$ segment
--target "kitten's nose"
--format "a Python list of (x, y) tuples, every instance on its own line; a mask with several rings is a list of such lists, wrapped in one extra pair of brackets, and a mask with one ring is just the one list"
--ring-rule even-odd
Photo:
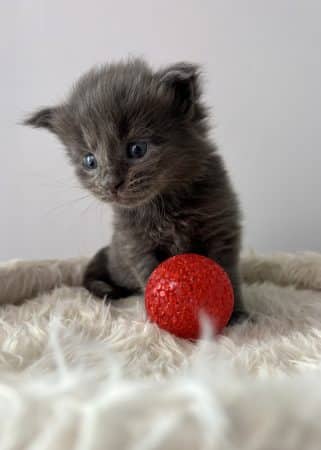
[(108, 189), (112, 195), (116, 195), (119, 190), (124, 183), (123, 179), (122, 181), (120, 181), (108, 183)]

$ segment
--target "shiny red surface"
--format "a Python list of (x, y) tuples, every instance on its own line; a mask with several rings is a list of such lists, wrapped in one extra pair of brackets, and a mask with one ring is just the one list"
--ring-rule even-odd
[(232, 285), (227, 275), (221, 267), (209, 258), (195, 254), (183, 254), (169, 258), (158, 266), (151, 275), (146, 286), (145, 297), (145, 304), (147, 313), (151, 321), (156, 323), (162, 328), (179, 337), (190, 339), (197, 339), (200, 335), (200, 313), (204, 313), (210, 320), (216, 332), (221, 332), (228, 322), (232, 313), (234, 302)]

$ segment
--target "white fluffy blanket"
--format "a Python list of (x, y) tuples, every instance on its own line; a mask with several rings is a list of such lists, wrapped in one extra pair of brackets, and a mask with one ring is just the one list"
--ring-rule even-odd
[(91, 297), (86, 290), (79, 286), (85, 260), (33, 262), (13, 262), (0, 264), (0, 410), (0, 450), (160, 450), (233, 450), (251, 449), (282, 450), (316, 450), (321, 448), (321, 384), (320, 380), (321, 342), (321, 255), (311, 253), (294, 255), (279, 254), (268, 257), (252, 255), (243, 258), (244, 294), (247, 306), (255, 320), (225, 329), (225, 334), (214, 339), (203, 338), (198, 345), (172, 337), (146, 320), (142, 299), (135, 297), (108, 305)]

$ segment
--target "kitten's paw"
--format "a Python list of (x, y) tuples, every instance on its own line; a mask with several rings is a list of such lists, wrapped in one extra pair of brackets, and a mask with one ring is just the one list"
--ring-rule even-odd
[(111, 300), (115, 300), (126, 297), (131, 296), (132, 292), (125, 288), (117, 286), (112, 286), (104, 281), (98, 280), (87, 280), (84, 284), (90, 293), (99, 298), (105, 299), (106, 301)]
[(248, 321), (252, 321), (252, 320), (248, 312), (244, 311), (239, 311), (235, 310), (237, 311), (233, 311), (232, 315), (229, 321), (228, 326), (233, 325), (239, 324), (247, 320)]

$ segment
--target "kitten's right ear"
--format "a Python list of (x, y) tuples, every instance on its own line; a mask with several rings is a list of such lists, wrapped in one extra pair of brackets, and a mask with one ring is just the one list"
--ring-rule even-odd
[(52, 108), (43, 108), (35, 112), (25, 119), (22, 124), (26, 125), (31, 126), (35, 128), (44, 128), (50, 131), (55, 132), (55, 128), (54, 124), (58, 111), (59, 107), (54, 107)]

